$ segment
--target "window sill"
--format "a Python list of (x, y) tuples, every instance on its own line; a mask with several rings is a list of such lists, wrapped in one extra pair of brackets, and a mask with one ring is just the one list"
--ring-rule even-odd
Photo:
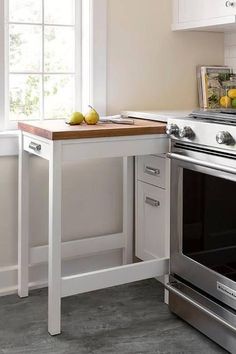
[(15, 130), (11, 131), (4, 131), (0, 132), (0, 157), (7, 156), (17, 156), (18, 154), (18, 144), (19, 132), (18, 130)]

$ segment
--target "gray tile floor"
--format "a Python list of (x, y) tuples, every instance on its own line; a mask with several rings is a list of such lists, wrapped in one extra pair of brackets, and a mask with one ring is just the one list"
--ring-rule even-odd
[(62, 303), (62, 316), (63, 334), (56, 337), (50, 337), (47, 332), (47, 290), (32, 291), (29, 298), (20, 300), (16, 295), (8, 296), (0, 298), (0, 354), (109, 354), (142, 354), (175, 353), (184, 354), (199, 353), (203, 354), (212, 353), (226, 353), (226, 352), (181, 320), (169, 312), (168, 308), (163, 302), (163, 287), (153, 279), (145, 281), (80, 295), (64, 299)]

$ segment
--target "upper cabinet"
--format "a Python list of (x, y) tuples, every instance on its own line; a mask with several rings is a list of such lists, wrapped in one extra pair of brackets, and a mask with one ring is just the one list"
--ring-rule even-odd
[(236, 31), (236, 1), (216, 0), (172, 0), (173, 4), (173, 22), (172, 29), (176, 31), (179, 30), (201, 30), (218, 31), (220, 32), (235, 29)]

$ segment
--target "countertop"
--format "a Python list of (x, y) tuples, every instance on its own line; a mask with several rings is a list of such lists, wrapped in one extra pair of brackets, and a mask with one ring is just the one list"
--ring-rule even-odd
[(109, 123), (99, 123), (96, 125), (88, 125), (84, 123), (80, 125), (72, 126), (68, 125), (62, 120), (51, 120), (24, 122), (19, 122), (18, 125), (19, 129), (25, 132), (51, 140), (58, 140), (75, 139), (90, 138), (111, 137), (126, 136), (130, 136), (152, 134), (165, 134), (166, 124), (162, 122), (157, 122), (139, 119), (134, 119), (134, 125), (128, 125)]
[(185, 110), (175, 110), (171, 111), (171, 110), (166, 111), (164, 110), (159, 110), (161, 111), (155, 110), (157, 111), (124, 111), (122, 112), (122, 116), (126, 117), (130, 117), (154, 121), (167, 122), (169, 118), (173, 118), (175, 117), (182, 118), (187, 116), (191, 113), (190, 109), (189, 111)]

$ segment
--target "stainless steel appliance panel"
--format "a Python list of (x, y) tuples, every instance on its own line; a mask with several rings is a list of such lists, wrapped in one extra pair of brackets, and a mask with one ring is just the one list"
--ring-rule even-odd
[(165, 286), (169, 291), (169, 306), (171, 311), (182, 318), (187, 322), (206, 335), (231, 353), (236, 354), (236, 313), (235, 311), (224, 308), (190, 287), (170, 276), (170, 282)]
[[(231, 307), (232, 309), (236, 309), (236, 285), (236, 281), (217, 271), (217, 266), (213, 269), (202, 261), (201, 257), (205, 259), (213, 257), (219, 261), (219, 267), (221, 264), (220, 257), (229, 257), (236, 262), (236, 244), (230, 244), (225, 247), (216, 246), (209, 250), (205, 250), (195, 258), (183, 253), (183, 232), (183, 175), (184, 171), (192, 171), (207, 176), (211, 176), (233, 184), (236, 182), (236, 162), (235, 158), (227, 156), (223, 153), (203, 150), (199, 152), (192, 145), (185, 145), (184, 147), (180, 144), (173, 143), (172, 148), (172, 153), (168, 155), (172, 159), (171, 166), (172, 173), (171, 178), (171, 247), (170, 268), (171, 274), (176, 274), (187, 281)], [(235, 220), (236, 218), (236, 196), (229, 195), (228, 198), (234, 198), (235, 202)], [(218, 206), (222, 208), (227, 208), (227, 205), (223, 206)], [(193, 184), (192, 189), (197, 188)]]

